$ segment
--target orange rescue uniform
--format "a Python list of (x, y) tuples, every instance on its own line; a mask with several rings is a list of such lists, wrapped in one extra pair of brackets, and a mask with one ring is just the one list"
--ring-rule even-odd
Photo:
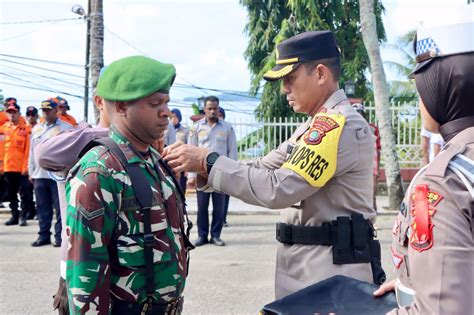
[(14, 172), (27, 173), (28, 169), (28, 162), (30, 143), (31, 128), (24, 119), (20, 119), (19, 123), (15, 125), (11, 122), (6, 123), (0, 128), (5, 137), (4, 162), (4, 172)]
[[(4, 134), (0, 132), (0, 173), (3, 173), (4, 156), (5, 150), (5, 138)], [(0, 128), (7, 122), (9, 121), (5, 111), (1, 111), (0, 114)]]
[(68, 123), (74, 127), (78, 126), (77, 125), (77, 123), (74, 117), (66, 113), (64, 114), (58, 114), (59, 119), (67, 123)]

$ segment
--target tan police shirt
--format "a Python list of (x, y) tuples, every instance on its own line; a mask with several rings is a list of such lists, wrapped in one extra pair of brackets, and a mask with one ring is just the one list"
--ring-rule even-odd
[[(368, 125), (361, 115), (354, 111), (342, 90), (337, 90), (326, 102), (320, 112), (346, 119), (344, 125), (331, 130), (335, 125), (330, 125), (311, 134), (313, 118), (299, 127), (292, 137), (266, 156), (251, 163), (238, 162), (224, 157), (219, 157), (209, 175), (208, 184), (217, 190), (238, 198), (248, 203), (279, 210), (301, 202), (301, 209), (287, 209), (281, 211), (281, 221), (290, 224), (308, 226), (319, 226), (324, 222), (335, 220), (339, 216), (349, 216), (354, 213), (363, 214), (366, 219), (374, 219), (376, 214), (372, 206), (372, 197), (373, 139)], [(275, 293), (277, 299), (334, 275), (344, 275), (373, 283), (370, 263), (334, 265), (332, 259), (332, 246), (286, 245), (278, 242)], [(291, 160), (290, 155), (301, 144), (314, 151), (313, 157), (323, 153), (320, 144), (308, 144), (323, 141), (325, 136), (330, 140), (331, 134), (340, 134), (333, 160), (323, 161), (314, 167), (311, 173), (315, 178), (326, 166), (326, 170), (333, 168), (333, 173), (322, 186), (316, 187), (314, 182), (300, 174), (285, 166)], [(306, 167), (304, 159), (298, 165)]]
[(444, 150), (428, 166), (421, 170), (412, 181), (392, 230), (393, 240), (391, 249), (394, 264), (397, 269), (401, 284), (416, 291), (412, 305), (395, 310), (389, 314), (474, 314), (474, 142), (474, 126), (461, 132), (448, 142)]

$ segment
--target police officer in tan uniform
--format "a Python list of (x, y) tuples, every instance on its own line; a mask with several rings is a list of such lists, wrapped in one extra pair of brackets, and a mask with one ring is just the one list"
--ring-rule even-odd
[(399, 309), (394, 310), (389, 314), (474, 314), (474, 105), (474, 22), (431, 28), (420, 27), (417, 33), (416, 48), (417, 66), (413, 72), (420, 97), (420, 106), (425, 128), (431, 132), (440, 133), (446, 142), (444, 150), (428, 165), (420, 170), (411, 183), (393, 227), (393, 241), (391, 249), (394, 264), (398, 272), (398, 279), (386, 283), (373, 294), (380, 295), (395, 288)]
[(276, 297), (280, 298), (312, 284), (335, 275), (344, 275), (368, 282), (383, 282), (384, 276), (377, 258), (381, 247), (373, 238), (373, 230), (370, 222), (376, 215), (372, 205), (372, 191), (373, 139), (367, 122), (353, 110), (344, 93), (338, 86), (340, 70), (339, 53), (333, 32), (328, 31), (315, 31), (299, 34), (278, 44), (277, 65), (264, 76), (268, 81), (283, 79), (282, 90), (294, 111), (310, 115), (307, 122), (301, 125), (290, 138), (263, 158), (247, 163), (230, 159), (205, 149), (184, 145), (178, 148), (171, 146), (165, 157), (178, 173), (183, 170), (201, 172), (197, 183), (204, 190), (207, 186), (240, 199), (248, 203), (279, 210), (299, 203), (299, 208), (281, 210), (281, 221), (277, 226), (278, 249), (276, 267)]

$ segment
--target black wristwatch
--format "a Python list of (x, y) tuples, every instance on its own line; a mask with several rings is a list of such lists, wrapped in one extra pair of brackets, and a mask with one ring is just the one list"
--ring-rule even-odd
[(211, 152), (206, 156), (207, 174), (209, 174), (214, 164), (219, 157), (220, 156), (219, 153), (215, 152)]

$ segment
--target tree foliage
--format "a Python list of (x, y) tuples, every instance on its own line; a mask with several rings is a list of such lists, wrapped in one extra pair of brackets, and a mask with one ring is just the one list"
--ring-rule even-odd
[[(262, 91), (261, 103), (256, 111), (256, 115), (261, 118), (284, 117), (295, 115), (288, 106), (286, 99), (280, 92), (280, 83), (262, 83), (263, 74), (275, 65), (275, 55), (276, 45), (285, 39), (302, 32), (313, 30), (330, 30), (334, 32), (341, 52), (342, 75), (340, 81), (341, 87), (346, 80), (353, 80), (356, 84), (356, 96), (366, 97), (368, 90), (368, 82), (363, 73), (368, 69), (369, 62), (360, 31), (359, 6), (358, 0), (266, 0), (262, 1), (246, 0), (241, 0), (241, 4), (247, 9), (249, 19), (245, 29), (249, 38), (249, 42), (245, 54), (252, 75), (251, 92), (256, 93)], [(378, 36), (380, 42), (385, 41), (385, 33), (381, 16), (384, 10), (381, 2), (377, 0), (375, 9), (376, 13)]]
[(387, 65), (399, 75), (401, 79), (388, 82), (390, 89), (390, 100), (395, 103), (403, 103), (412, 102), (417, 100), (417, 95), (416, 86), (414, 80), (410, 78), (411, 73), (416, 65), (416, 60), (412, 45), (413, 45), (413, 40), (415, 36), (416, 30), (412, 30), (400, 37), (395, 45), (388, 45), (388, 47), (399, 53), (402, 57), (402, 62), (389, 61), (383, 62)]

